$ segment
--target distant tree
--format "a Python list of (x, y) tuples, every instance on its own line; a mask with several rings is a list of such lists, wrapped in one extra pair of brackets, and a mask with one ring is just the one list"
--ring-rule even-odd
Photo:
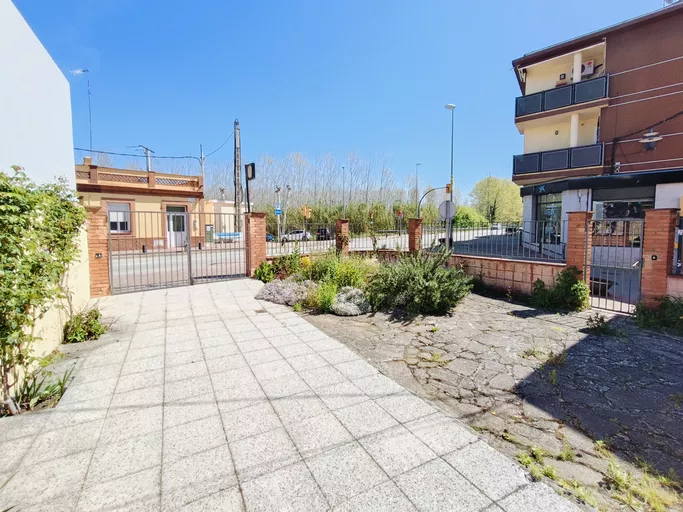
[(478, 227), (488, 224), (488, 220), (478, 212), (475, 208), (468, 206), (461, 206), (457, 208), (453, 221), (454, 227), (459, 228)]
[(470, 193), (470, 202), (477, 212), (487, 220), (494, 222), (512, 222), (521, 220), (523, 205), (519, 187), (510, 180), (496, 177), (489, 176), (476, 183)]

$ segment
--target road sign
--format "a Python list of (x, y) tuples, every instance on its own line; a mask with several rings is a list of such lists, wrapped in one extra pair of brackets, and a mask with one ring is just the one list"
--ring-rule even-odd
[(456, 207), (455, 203), (449, 200), (447, 200), (442, 202), (439, 206), (439, 211), (441, 219), (450, 219), (455, 215), (456, 211)]
[(275, 213), (276, 215), (280, 215), (282, 214), (281, 205), (280, 203), (276, 203), (275, 206)]

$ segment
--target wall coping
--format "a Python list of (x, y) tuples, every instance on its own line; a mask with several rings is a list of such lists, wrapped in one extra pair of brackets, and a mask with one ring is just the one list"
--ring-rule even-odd
[(558, 262), (538, 260), (510, 259), (512, 258), (500, 258), (483, 256), (473, 255), (457, 254), (453, 254), (450, 258), (457, 257), (468, 258), (481, 260), (494, 261), (506, 262), (521, 263), (540, 265), (546, 265), (560, 267), (566, 267), (566, 262)]

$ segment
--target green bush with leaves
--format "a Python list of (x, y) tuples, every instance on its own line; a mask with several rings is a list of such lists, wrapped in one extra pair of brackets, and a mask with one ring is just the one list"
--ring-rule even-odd
[(635, 310), (635, 319), (639, 326), (647, 328), (656, 328), (667, 329), (678, 334), (683, 334), (683, 299), (677, 297), (667, 296), (656, 298), (657, 305), (653, 307), (645, 305), (644, 303), (638, 303)]
[(275, 258), (272, 264), (275, 276), (279, 279), (285, 279), (290, 276), (299, 272), (302, 269), (300, 252), (297, 244), (293, 253)]
[(324, 313), (327, 313), (331, 311), (334, 300), (337, 294), (338, 288), (337, 284), (333, 281), (323, 281), (318, 285), (316, 293), (316, 309)]
[(372, 267), (368, 260), (361, 257), (350, 256), (352, 257), (341, 257), (337, 268), (335, 280), (338, 287), (348, 287), (364, 289), (369, 276), (372, 270)]
[(305, 271), (305, 276), (306, 278), (316, 282), (331, 280), (336, 280), (338, 267), (340, 263), (340, 259), (334, 251), (318, 256), (312, 259), (311, 264)]
[(557, 274), (555, 283), (552, 288), (548, 288), (542, 280), (538, 279), (534, 282), (531, 301), (534, 306), (542, 308), (575, 311), (580, 311), (586, 309), (589, 305), (589, 289), (587, 284), (583, 280), (579, 279), (581, 273), (576, 267), (568, 267)]
[(98, 308), (94, 307), (87, 310), (74, 314), (70, 320), (65, 324), (63, 332), (63, 343), (77, 343), (97, 339), (107, 331), (107, 327), (102, 322), (102, 315)]
[(68, 293), (62, 285), (62, 279), (69, 267), (78, 257), (78, 237), (86, 218), (85, 209), (79, 205), (74, 191), (67, 188), (64, 179), (53, 184), (37, 185), (28, 179), (21, 168), (14, 166), (11, 175), (0, 171), (0, 391), (4, 405), (14, 414), (19, 411), (13, 400), (13, 387), (20, 385), (22, 376), (29, 373), (36, 360), (32, 352), (32, 345), (35, 339), (33, 331), (36, 321), (60, 299), (68, 298)]
[(263, 261), (254, 271), (254, 277), (260, 280), (264, 283), (268, 283), (272, 281), (275, 277), (275, 270), (274, 265), (267, 261)]
[(366, 289), (368, 299), (375, 310), (401, 308), (413, 314), (445, 314), (468, 294), (472, 286), (471, 279), (459, 268), (448, 266), (451, 254), (445, 249), (438, 252), (424, 253), (420, 252), (402, 256), (394, 263), (383, 263), (372, 277)]

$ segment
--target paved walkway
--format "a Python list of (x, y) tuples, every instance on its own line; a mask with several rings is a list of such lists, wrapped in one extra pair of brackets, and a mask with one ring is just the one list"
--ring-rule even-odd
[(531, 483), (519, 466), (488, 446), (469, 429), (405, 390), (338, 342), (324, 334), (288, 308), (252, 299), (260, 284), (251, 279), (111, 297), (99, 302), (106, 316), (121, 317), (103, 340), (82, 346), (75, 379), (56, 409), (0, 420), (0, 509), (17, 504), (24, 510), (184, 510), (229, 511), (251, 510), (438, 511), (564, 511), (577, 509), (543, 484)]

